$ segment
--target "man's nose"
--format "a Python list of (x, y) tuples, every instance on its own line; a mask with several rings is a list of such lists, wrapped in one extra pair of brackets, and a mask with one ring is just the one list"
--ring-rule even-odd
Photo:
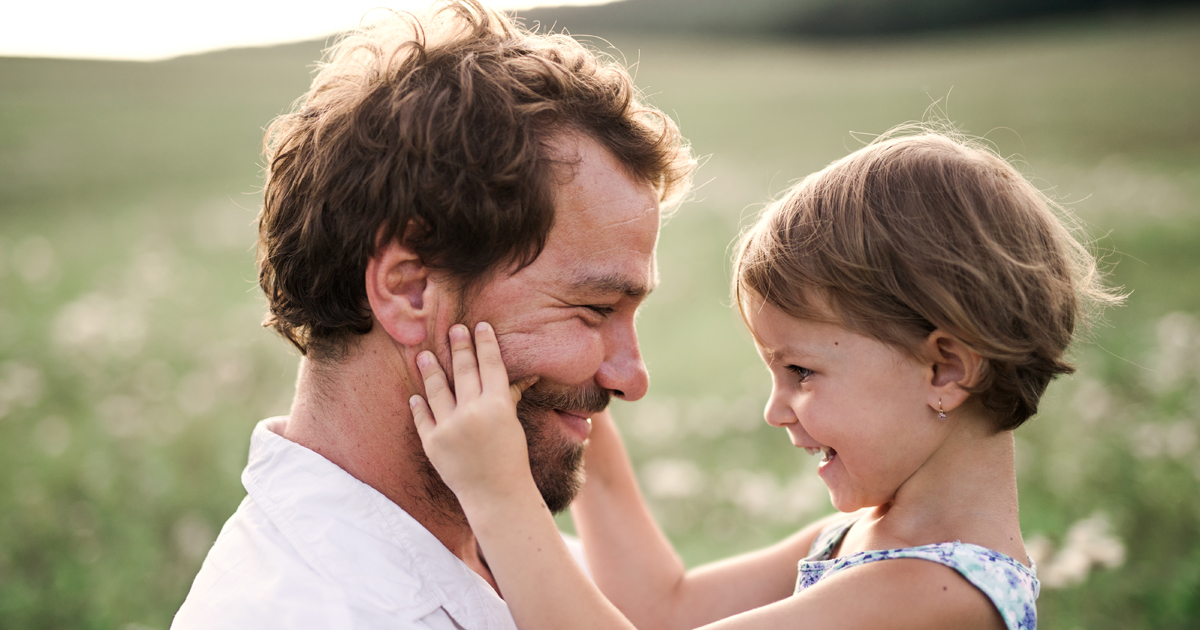
[(635, 401), (640, 399), (647, 393), (649, 380), (648, 372), (641, 356), (636, 332), (631, 321), (628, 325), (615, 328), (608, 336), (606, 358), (597, 372), (596, 379), (598, 385), (613, 392), (615, 396), (627, 401)]

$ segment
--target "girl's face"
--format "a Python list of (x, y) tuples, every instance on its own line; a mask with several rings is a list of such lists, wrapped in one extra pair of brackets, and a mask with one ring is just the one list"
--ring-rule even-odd
[(840, 325), (794, 318), (770, 304), (751, 301), (748, 318), (761, 356), (772, 376), (773, 390), (764, 415), (769, 424), (787, 429), (793, 444), (823, 458), (818, 471), (837, 509), (846, 512), (891, 502), (900, 487), (932, 456), (947, 435), (947, 424), (937, 420), (937, 412), (925, 404), (934, 374), (933, 363), (925, 364), (891, 346), (851, 331)]

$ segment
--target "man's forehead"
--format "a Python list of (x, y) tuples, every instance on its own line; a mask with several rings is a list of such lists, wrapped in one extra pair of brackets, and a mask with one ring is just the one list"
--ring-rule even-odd
[(556, 223), (584, 223), (589, 230), (619, 227), (629, 223), (652, 221), (656, 231), (659, 218), (658, 194), (651, 182), (638, 178), (626, 164), (588, 135), (576, 133), (565, 133), (553, 140), (561, 178), (556, 184)]
[(535, 264), (545, 272), (544, 279), (555, 285), (554, 291), (566, 290), (575, 295), (646, 297), (658, 281), (654, 255), (660, 222), (657, 196), (652, 186), (633, 177), (615, 156), (589, 136), (568, 136), (560, 138), (567, 145), (561, 148), (564, 156), (571, 156), (570, 177), (558, 182), (555, 198), (555, 222), (539, 261)]
[(598, 243), (602, 239), (616, 239), (619, 243), (629, 244), (643, 240), (656, 241), (661, 225), (661, 218), (657, 201), (648, 193), (638, 195), (626, 188), (624, 195), (618, 196), (607, 190), (590, 194), (578, 193), (570, 203), (560, 204), (555, 214), (555, 228), (562, 228), (550, 236), (573, 240), (581, 239)]

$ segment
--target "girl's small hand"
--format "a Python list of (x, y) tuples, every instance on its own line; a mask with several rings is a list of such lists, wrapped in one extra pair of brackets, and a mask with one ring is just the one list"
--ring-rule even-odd
[(417, 364), (423, 376), (428, 402), (418, 394), (410, 398), (415, 424), (427, 455), (443, 480), (455, 493), (463, 504), (479, 499), (501, 497), (516, 491), (523, 491), (534, 484), (529, 466), (525, 434), (517, 418), (515, 405), (524, 390), (535, 381), (536, 377), (510, 385), (494, 331), (487, 323), (481, 322), (476, 326), (474, 345), (467, 327), (457, 324), (449, 329), (455, 390), (451, 392), (446, 376), (433, 353), (426, 351), (418, 355)]

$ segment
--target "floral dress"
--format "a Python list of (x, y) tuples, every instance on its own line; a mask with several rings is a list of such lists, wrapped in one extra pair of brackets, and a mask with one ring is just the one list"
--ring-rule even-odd
[(1027, 567), (1010, 557), (977, 545), (955, 542), (940, 543), (907, 548), (867, 551), (836, 558), (831, 556), (856, 519), (848, 519), (825, 528), (812, 545), (809, 556), (799, 562), (799, 572), (795, 592), (798, 593), (837, 571), (881, 560), (904, 558), (914, 558), (932, 561), (955, 569), (991, 600), (998, 610), (1009, 630), (1036, 630), (1036, 602), (1040, 589), (1035, 566)]

